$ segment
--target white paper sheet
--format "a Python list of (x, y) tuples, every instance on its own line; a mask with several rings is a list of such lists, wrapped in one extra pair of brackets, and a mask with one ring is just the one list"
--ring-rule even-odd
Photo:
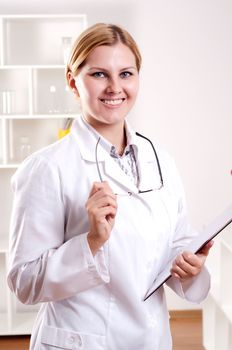
[[(207, 227), (198, 235), (194, 239), (189, 245), (183, 249), (196, 253), (207, 243), (222, 231), (226, 227), (232, 222), (232, 204)], [(175, 258), (170, 260), (163, 270), (159, 273), (157, 277), (147, 292), (144, 298), (144, 302), (148, 298), (164, 283), (171, 277), (170, 271), (172, 266), (172, 262), (176, 259)]]

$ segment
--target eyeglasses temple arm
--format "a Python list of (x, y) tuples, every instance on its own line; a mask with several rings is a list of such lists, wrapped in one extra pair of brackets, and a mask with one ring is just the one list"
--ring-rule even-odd
[(163, 178), (160, 164), (158, 156), (154, 146), (151, 140), (143, 135), (137, 132), (135, 134), (138, 136), (143, 138), (148, 141), (151, 145), (155, 155), (158, 168), (160, 179), (162, 185), (163, 187)]
[(98, 145), (100, 141), (100, 137), (99, 136), (97, 143), (96, 142), (95, 153), (95, 157), (97, 168), (98, 173), (100, 181), (101, 182), (103, 182), (103, 180), (100, 172), (98, 160), (97, 149), (98, 151)]

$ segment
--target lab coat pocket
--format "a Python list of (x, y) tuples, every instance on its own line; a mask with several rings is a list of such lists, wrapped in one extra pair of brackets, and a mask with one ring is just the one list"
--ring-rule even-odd
[(59, 328), (48, 326), (44, 326), (42, 332), (41, 341), (41, 345), (40, 350), (53, 350), (57, 349), (72, 350), (79, 350), (77, 349), (86, 350), (102, 350), (106, 349), (105, 344), (105, 336), (103, 335), (90, 334), (79, 332), (75, 332)]

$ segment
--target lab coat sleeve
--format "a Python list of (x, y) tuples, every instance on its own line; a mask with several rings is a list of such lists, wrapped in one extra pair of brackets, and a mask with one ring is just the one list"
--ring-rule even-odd
[(14, 201), (11, 220), (10, 247), (8, 282), (9, 286), (21, 302), (28, 304), (33, 304), (46, 301), (54, 301), (64, 299), (109, 281), (109, 276), (103, 249), (99, 250), (93, 258), (87, 239), (87, 233), (80, 233), (64, 243), (65, 212), (62, 189), (62, 180), (57, 165), (39, 156), (29, 159), (21, 166), (12, 179), (12, 185), (14, 193)]
[[(185, 195), (183, 187), (177, 170), (174, 161), (172, 165), (172, 170), (169, 169), (171, 176), (171, 185), (175, 192), (175, 196), (178, 200), (178, 211), (177, 218), (175, 226), (174, 233), (172, 240), (172, 255), (175, 256), (179, 253), (185, 250), (186, 245), (188, 245), (195, 236), (199, 233), (191, 227), (188, 217), (187, 213)], [(185, 299), (194, 303), (198, 303), (205, 299), (209, 291), (210, 287), (210, 275), (206, 267), (204, 266), (201, 272), (197, 276), (192, 278), (189, 280), (182, 283), (176, 278), (172, 277), (167, 281), (167, 285), (171, 288), (181, 297)]]

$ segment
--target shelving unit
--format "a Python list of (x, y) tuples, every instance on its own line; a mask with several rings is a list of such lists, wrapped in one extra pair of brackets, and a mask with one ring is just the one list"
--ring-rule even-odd
[(222, 238), (217, 242), (217, 246), (215, 247), (217, 251), (214, 264), (215, 268), (212, 272), (212, 285), (211, 290), (207, 299), (203, 305), (203, 341), (205, 350), (216, 350), (220, 349), (227, 350), (232, 350), (232, 281), (231, 277), (232, 255), (232, 223), (223, 231)]
[(63, 125), (65, 118), (75, 118), (79, 113), (78, 103), (68, 88), (65, 81), (65, 62), (70, 46), (76, 38), (87, 26), (86, 15), (2, 15), (0, 19), (0, 215), (1, 219), (0, 230), (0, 283), (1, 287), (0, 308), (0, 335), (30, 334), (38, 306), (24, 306), (14, 296), (6, 285), (6, 275), (8, 260), (9, 223), (13, 199), (10, 186), (11, 177), (25, 156), (57, 140), (58, 136), (58, 131)]

